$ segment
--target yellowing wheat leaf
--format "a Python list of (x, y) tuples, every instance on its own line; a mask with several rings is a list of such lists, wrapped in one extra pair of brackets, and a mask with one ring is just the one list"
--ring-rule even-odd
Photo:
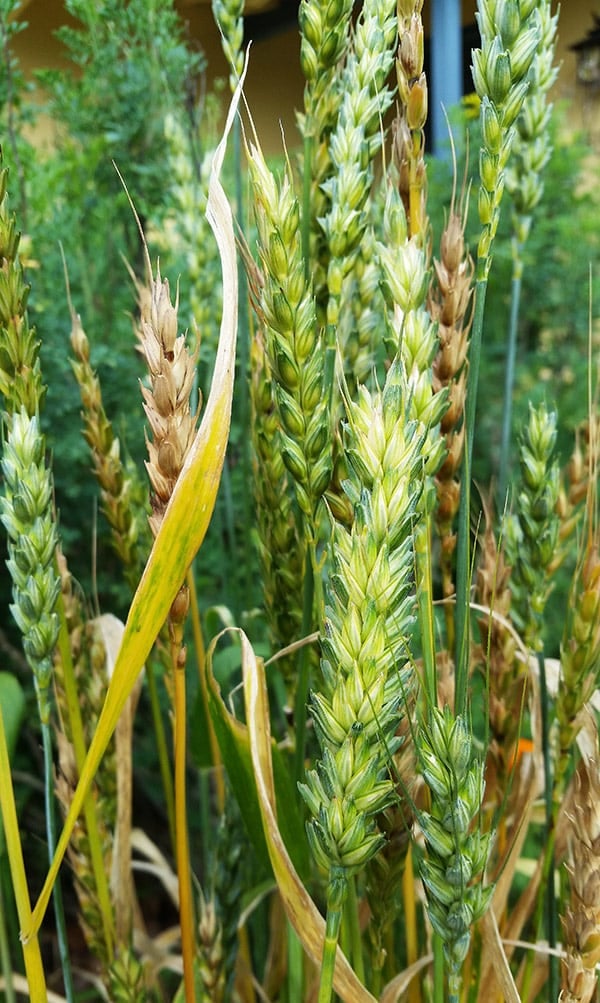
[(97, 728), (91, 743), (51, 867), (27, 928), (21, 932), (26, 941), (38, 930), (45, 913), (54, 882), (87, 791), (117, 724), (121, 712), (192, 561), (203, 540), (213, 512), (229, 434), (233, 386), (236, 341), (238, 296), (235, 242), (231, 210), (219, 178), (225, 152), (227, 138), (237, 111), (244, 74), (233, 97), (222, 139), (215, 153), (209, 187), (207, 216), (216, 238), (221, 259), (224, 294), (220, 337), (211, 389), (200, 428), (178, 480), (130, 609), (122, 642)]

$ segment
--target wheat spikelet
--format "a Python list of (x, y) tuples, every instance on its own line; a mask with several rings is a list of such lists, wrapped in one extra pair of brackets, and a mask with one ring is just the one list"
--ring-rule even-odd
[(248, 154), (250, 175), (253, 183), (255, 213), (259, 237), (259, 252), (264, 275), (258, 285), (256, 273), (251, 272), (250, 277), (259, 318), (264, 327), (266, 351), (271, 372), (275, 380), (274, 389), (281, 431), (282, 455), (285, 466), (293, 477), (298, 504), (313, 535), (323, 493), (329, 484), (332, 468), (329, 414), (330, 389), (326, 384), (325, 346), (322, 332), (317, 325), (315, 304), (310, 283), (306, 278), (299, 231), (299, 206), (288, 175), (279, 185), (268, 169), (259, 148), (250, 143)]
[(200, 977), (206, 1003), (225, 1003), (225, 974), (221, 924), (218, 918), (214, 897), (205, 897), (201, 892), (199, 906), (199, 921), (198, 925), (199, 943), (199, 956), (198, 961)]
[(301, 36), (300, 63), (306, 82), (304, 92), (304, 111), (298, 118), (305, 143), (305, 178), (310, 190), (305, 209), (311, 217), (303, 222), (310, 232), (310, 259), (314, 264), (314, 292), (320, 321), (324, 320), (324, 301), (326, 297), (327, 245), (319, 220), (325, 216), (329, 207), (329, 198), (321, 186), (333, 171), (329, 144), (330, 136), (335, 127), (343, 94), (340, 84), (339, 70), (349, 46), (352, 8), (352, 0), (328, 0), (327, 4), (318, 0), (302, 0), (299, 10), (299, 23)]
[(235, 998), (233, 992), (239, 944), (238, 939), (239, 903), (253, 866), (253, 859), (247, 855), (245, 844), (245, 831), (238, 804), (230, 790), (226, 796), (223, 814), (219, 822), (215, 852), (214, 881), (214, 895), (220, 929), (226, 999)]
[(533, 210), (540, 201), (543, 193), (543, 170), (551, 156), (552, 150), (548, 129), (552, 106), (548, 101), (548, 93), (558, 74), (558, 67), (553, 65), (558, 17), (558, 12), (551, 16), (551, 0), (541, 0), (537, 5), (537, 14), (540, 39), (534, 55), (528, 75), (529, 86), (517, 122), (511, 158), (505, 174), (505, 183), (513, 205), (513, 230), (514, 238), (520, 246), (525, 243), (530, 229)]
[[(107, 967), (110, 963), (103, 932), (102, 914), (91, 864), (89, 842), (85, 825), (81, 820), (73, 831), (68, 850), (68, 858), (72, 870), (78, 903), (78, 921), (89, 949), (102, 967), (103, 977), (106, 977)], [(77, 782), (77, 772), (73, 747), (63, 731), (57, 731), (57, 737), (59, 770), (55, 782), (55, 792), (64, 816), (68, 812)], [(97, 814), (97, 828), (105, 871), (110, 874), (112, 858), (112, 831), (103, 818), (100, 805)]]
[[(395, 3), (368, 0), (362, 8), (347, 57), (340, 84), (343, 95), (335, 128), (330, 139), (330, 150), (333, 168), (332, 176), (322, 185), (330, 201), (330, 209), (321, 221), (328, 244), (329, 258), (327, 277), (329, 296), (327, 308), (327, 323), (337, 328), (342, 312), (344, 283), (356, 263), (360, 246), (368, 227), (368, 202), (373, 180), (371, 160), (381, 143), (381, 120), (391, 101), (391, 94), (386, 82), (392, 63), (392, 44), (396, 36)], [(344, 342), (340, 346), (344, 358)]]
[(404, 712), (397, 729), (396, 736), (399, 740), (399, 747), (393, 758), (397, 797), (378, 817), (377, 824), (385, 839), (382, 849), (368, 863), (365, 878), (365, 888), (371, 914), (368, 927), (368, 935), (372, 951), (372, 962), (375, 972), (382, 970), (386, 960), (388, 939), (400, 911), (400, 898), (402, 881), (405, 873), (407, 851), (411, 844), (411, 832), (414, 820), (414, 807), (417, 773), (415, 749), (410, 732), (410, 724), (415, 712), (415, 694), (407, 690), (405, 694)]
[(4, 477), (4, 493), (0, 500), (0, 518), (7, 531), (9, 558), (7, 565), (13, 583), (11, 612), (23, 637), (23, 649), (28, 663), (33, 672), (40, 716), (43, 725), (49, 725), (51, 709), (52, 655), (58, 637), (59, 623), (55, 609), (60, 589), (60, 583), (54, 567), (54, 554), (57, 543), (57, 533), (52, 510), (52, 476), (45, 463), (45, 439), (41, 433), (37, 416), (29, 417), (25, 409), (21, 409), (12, 415), (1, 464)]
[(234, 92), (242, 73), (244, 61), (243, 48), (243, 33), (244, 25), (243, 20), (244, 0), (212, 0), (212, 8), (214, 17), (221, 34), (221, 40), (223, 51), (230, 68), (229, 82), (231, 91)]
[(522, 713), (526, 680), (524, 674), (516, 668), (517, 644), (513, 634), (505, 624), (510, 621), (512, 596), (509, 586), (511, 569), (506, 560), (503, 538), (497, 539), (494, 529), (490, 504), (484, 504), (486, 520), (480, 544), (476, 584), (477, 603), (490, 611), (487, 615), (477, 615), (481, 641), (479, 657), (489, 679), (488, 695), (491, 738), (487, 756), (488, 772), (492, 766), (493, 783), (487, 782), (493, 796), (501, 801), (505, 795)]
[(399, 175), (399, 190), (402, 197), (411, 236), (419, 237), (424, 247), (427, 227), (426, 204), (426, 171), (424, 159), (424, 130), (428, 109), (428, 90), (426, 76), (424, 72), (424, 46), (421, 13), (424, 0), (401, 0), (398, 5), (398, 26), (399, 42), (396, 69), (400, 107), (394, 126), (394, 159)]
[(108, 986), (111, 1003), (143, 1003), (148, 1000), (149, 994), (145, 981), (144, 970), (142, 965), (131, 949), (124, 947), (110, 965), (108, 980)]
[(525, 642), (532, 651), (540, 650), (542, 645), (542, 615), (552, 584), (547, 572), (555, 554), (558, 540), (559, 522), (556, 510), (559, 487), (559, 467), (554, 455), (556, 440), (556, 415), (541, 405), (537, 410), (530, 406), (529, 421), (521, 437), (520, 456), (521, 478), (515, 494), (515, 513), (506, 520), (506, 547), (508, 559), (513, 569), (510, 582), (513, 621), (521, 631)]
[(357, 250), (353, 268), (346, 278), (344, 285), (343, 305), (337, 329), (337, 339), (340, 346), (345, 378), (350, 396), (354, 398), (359, 384), (370, 385), (377, 367), (378, 349), (385, 337), (384, 306), (377, 263), (375, 227), (373, 221), (376, 212), (371, 212), (369, 222), (363, 238)]
[(472, 740), (469, 727), (461, 716), (454, 717), (447, 705), (442, 712), (436, 707), (429, 708), (427, 720), (417, 729), (416, 744), (422, 774), (432, 794), (431, 812), (419, 812), (418, 817), (427, 848), (427, 856), (420, 866), (421, 876), (427, 892), (428, 912), (433, 928), (442, 940), (448, 968), (448, 996), (453, 1003), (459, 999), (462, 966), (469, 948), (472, 924), (483, 915), (491, 899), (493, 886), (483, 887), (482, 880), (487, 860), (491, 835), (480, 832), (476, 820), (480, 813), (484, 792), (483, 766), (472, 754)]
[[(91, 741), (99, 718), (108, 684), (106, 669), (106, 651), (98, 621), (85, 621), (80, 600), (73, 590), (72, 578), (63, 554), (59, 551), (57, 555), (64, 611), (74, 678), (77, 688), (86, 745)], [(88, 947), (103, 966), (102, 977), (108, 979), (107, 967), (111, 960), (107, 954), (103, 930), (103, 921), (91, 860), (85, 819), (81, 818), (73, 833), (68, 851), (79, 907), (78, 918)], [(56, 795), (64, 817), (68, 812), (77, 780), (77, 772), (64, 679), (64, 667), (60, 647), (54, 653), (54, 689), (58, 713), (57, 739), (59, 768), (55, 780)], [(113, 837), (117, 816), (116, 745), (112, 740), (94, 779), (95, 814), (104, 868), (108, 875), (112, 871)]]
[(145, 547), (140, 547), (142, 532), (143, 489), (132, 464), (124, 464), (121, 455), (120, 442), (104, 409), (100, 383), (90, 363), (89, 343), (78, 315), (72, 310), (71, 344), (75, 357), (71, 363), (79, 387), (83, 410), (84, 429), (83, 434), (91, 452), (94, 474), (100, 486), (102, 509), (111, 528), (111, 538), (115, 551), (123, 563), (127, 580), (132, 588), (138, 583)]
[(465, 364), (468, 348), (472, 314), (469, 310), (472, 298), (473, 263), (465, 247), (464, 234), (466, 206), (455, 209), (453, 197), (448, 219), (440, 241), (440, 260), (434, 261), (435, 279), (429, 292), (428, 307), (432, 318), (437, 324), (439, 348), (433, 363), (433, 390), (437, 393), (448, 387), (448, 406), (441, 420), (441, 432), (446, 442), (446, 456), (435, 477), (437, 497), (435, 518), (441, 542), (441, 565), (443, 593), (447, 597), (453, 593), (452, 558), (456, 544), (456, 536), (453, 529), (460, 499), (460, 468), (462, 461), (464, 442), (464, 413), (467, 372)]
[(594, 999), (597, 982), (597, 966), (600, 962), (600, 777), (598, 772), (599, 750), (596, 742), (595, 760), (581, 760), (578, 766), (575, 781), (575, 801), (572, 808), (568, 871), (570, 888), (570, 906), (563, 920), (566, 950), (566, 956), (562, 964), (562, 989), (559, 1003), (590, 1003)]
[[(251, 350), (251, 387), (254, 490), (257, 513), (257, 525), (264, 600), (273, 649), (277, 651), (288, 646), (300, 637), (302, 618), (303, 543), (294, 513), (290, 477), (282, 457), (278, 414), (261, 331), (254, 338)], [(293, 706), (297, 665), (293, 657), (278, 658), (277, 664), (285, 680), (289, 705)]]
[(520, 3), (516, 0), (500, 3), (496, 0), (478, 0), (477, 20), (483, 47), (473, 50), (472, 70), (475, 89), (481, 100), (482, 146), (479, 165), (481, 182), (478, 199), (479, 218), (483, 228), (478, 245), (478, 279), (486, 278), (489, 272), (491, 248), (497, 231), (504, 185), (504, 173), (512, 148), (515, 135), (515, 125), (529, 87), (528, 73), (540, 42), (541, 32), (535, 0)]
[(550, 576), (562, 564), (570, 551), (570, 541), (580, 522), (583, 510), (582, 502), (586, 497), (591, 484), (590, 471), (597, 469), (598, 463), (597, 451), (600, 440), (600, 418), (585, 419), (576, 430), (573, 450), (560, 483), (557, 505), (557, 514), (560, 520), (559, 531), (559, 544), (554, 558), (551, 562), (548, 569)]
[(341, 870), (348, 874), (361, 869), (383, 844), (384, 838), (377, 830), (376, 817), (393, 798), (393, 785), (386, 775), (390, 756), (398, 749), (397, 726), (413, 675), (405, 657), (406, 634), (414, 614), (411, 531), (419, 499), (422, 437), (406, 415), (407, 391), (400, 366), (390, 368), (384, 389), (373, 396), (363, 387), (356, 404), (348, 402), (346, 454), (352, 479), (345, 487), (355, 507), (355, 519), (349, 531), (338, 524), (334, 527), (333, 572), (322, 637), (323, 690), (312, 695), (312, 713), (323, 756), (316, 769), (309, 772), (301, 789), (312, 816), (308, 826), (309, 840), (317, 862), (330, 874), (330, 889), (335, 896)]
[(443, 390), (434, 394), (432, 365), (438, 346), (436, 328), (426, 308), (426, 300), (429, 282), (426, 254), (423, 249), (420, 234), (408, 238), (408, 223), (400, 195), (390, 175), (388, 180), (384, 213), (384, 241), (377, 243), (378, 259), (382, 274), (382, 286), (386, 300), (388, 333), (386, 346), (390, 360), (398, 353), (404, 366), (410, 391), (410, 403), (411, 417), (415, 418), (427, 432), (428, 440), (424, 473), (433, 476), (439, 468), (445, 452), (445, 445), (440, 436), (439, 423), (447, 406), (446, 394)]
[(556, 713), (558, 725), (555, 786), (558, 798), (576, 736), (581, 726), (581, 713), (597, 687), (600, 670), (600, 550), (597, 542), (590, 538), (580, 567), (576, 571), (574, 585), (568, 606), (561, 646), (559, 689), (556, 702)]
[(9, 415), (24, 408), (28, 415), (39, 414), (45, 395), (39, 357), (40, 342), (36, 340), (35, 331), (29, 326), (26, 307), (29, 291), (19, 257), (20, 234), (17, 230), (14, 216), (10, 215), (7, 185), (8, 181), (8, 168), (0, 168), (0, 393), (4, 399), (4, 407)]
[(140, 324), (137, 331), (140, 348), (147, 363), (151, 386), (142, 386), (144, 407), (152, 435), (147, 441), (149, 459), (146, 464), (152, 488), (150, 526), (152, 533), (156, 536), (165, 510), (195, 435), (196, 417), (190, 411), (190, 395), (194, 380), (197, 352), (188, 351), (185, 335), (178, 335), (177, 301), (172, 305), (168, 280), (162, 280), (158, 268), (155, 278), (150, 278), (149, 288), (138, 285), (138, 295), (140, 307)]
[[(182, 291), (179, 306), (179, 318), (183, 327), (190, 325), (192, 339), (196, 330), (201, 333), (200, 358), (210, 360), (214, 359), (219, 333), (219, 323), (222, 307), (222, 279), (217, 245), (206, 215), (209, 179), (216, 143), (217, 118), (220, 113), (216, 100), (207, 94), (202, 105), (202, 116), (190, 128), (173, 113), (165, 118), (166, 154), (169, 158), (170, 190), (166, 217), (161, 217), (160, 227), (150, 229), (151, 242), (158, 250), (185, 260), (186, 288), (185, 303)], [(189, 309), (189, 317), (185, 315), (184, 308)]]

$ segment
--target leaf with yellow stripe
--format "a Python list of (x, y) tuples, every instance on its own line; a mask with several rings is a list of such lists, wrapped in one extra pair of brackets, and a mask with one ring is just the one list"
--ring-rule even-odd
[(215, 153), (209, 187), (207, 215), (218, 245), (222, 268), (224, 294), (220, 336), (211, 389), (201, 424), (176, 485), (130, 609), (123, 638), (98, 724), (87, 754), (51, 867), (33, 913), (31, 923), (21, 932), (25, 941), (39, 930), (60, 865), (66, 851), (71, 834), (100, 761), (114, 732), (121, 712), (185, 577), (186, 572), (203, 540), (213, 512), (227, 445), (231, 415), (236, 341), (238, 296), (235, 242), (231, 210), (219, 178), (225, 152), (227, 137), (237, 111), (243, 81), (242, 77), (231, 103), (223, 137)]

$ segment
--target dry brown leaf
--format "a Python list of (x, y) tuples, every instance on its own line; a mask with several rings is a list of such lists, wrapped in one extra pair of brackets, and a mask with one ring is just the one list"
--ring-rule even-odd
[(406, 991), (413, 978), (432, 963), (433, 959), (433, 954), (429, 953), (419, 959), (389, 982), (384, 989), (380, 999), (380, 1003), (396, 1003), (402, 993)]
[(487, 981), (487, 995), (482, 993), (480, 988), (479, 999), (494, 999), (493, 987), (498, 986), (502, 992), (505, 1003), (521, 1003), (499, 932), (493, 908), (486, 911), (479, 924), (482, 941), (482, 947), (491, 963), (491, 971), (489, 975), (493, 975), (493, 985), (489, 977)]

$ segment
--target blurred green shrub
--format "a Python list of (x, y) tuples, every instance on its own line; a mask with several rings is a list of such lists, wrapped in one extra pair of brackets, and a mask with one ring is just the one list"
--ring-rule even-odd
[[(31, 320), (39, 329), (44, 377), (50, 387), (42, 420), (55, 442), (56, 505), (62, 514), (63, 539), (73, 571), (89, 596), (96, 590), (103, 603), (117, 609), (125, 599), (118, 571), (106, 544), (102, 518), (94, 528), (97, 489), (88, 475), (90, 463), (81, 434), (79, 393), (70, 369), (69, 322), (62, 257), (64, 252), (75, 310), (80, 313), (92, 346), (92, 362), (100, 374), (106, 409), (126, 447), (140, 463), (144, 452), (143, 420), (137, 383), (140, 374), (130, 316), (135, 309), (135, 291), (126, 271), (125, 260), (139, 273), (142, 267), (141, 244), (137, 225), (114, 165), (118, 167), (129, 189), (143, 225), (151, 219), (158, 227), (170, 200), (170, 160), (165, 155), (165, 118), (175, 113), (188, 122), (205, 65), (204, 55), (189, 44), (172, 0), (97, 0), (64, 0), (65, 19), (70, 23), (58, 31), (68, 62), (66, 69), (38, 71), (37, 76), (48, 98), (44, 108), (32, 106), (10, 49), (11, 35), (24, 25), (7, 21), (14, 0), (5, 0), (2, 15), (6, 43), (4, 72), (0, 76), (0, 104), (3, 130), (10, 136), (5, 151), (15, 197), (18, 179), (23, 177), (25, 211), (19, 221), (25, 220), (30, 254), (32, 288), (29, 304)], [(21, 130), (24, 118), (34, 119), (41, 112), (49, 112), (57, 128), (52, 149), (36, 151), (24, 141)], [(93, 548), (98, 547), (98, 581), (92, 581)]]

